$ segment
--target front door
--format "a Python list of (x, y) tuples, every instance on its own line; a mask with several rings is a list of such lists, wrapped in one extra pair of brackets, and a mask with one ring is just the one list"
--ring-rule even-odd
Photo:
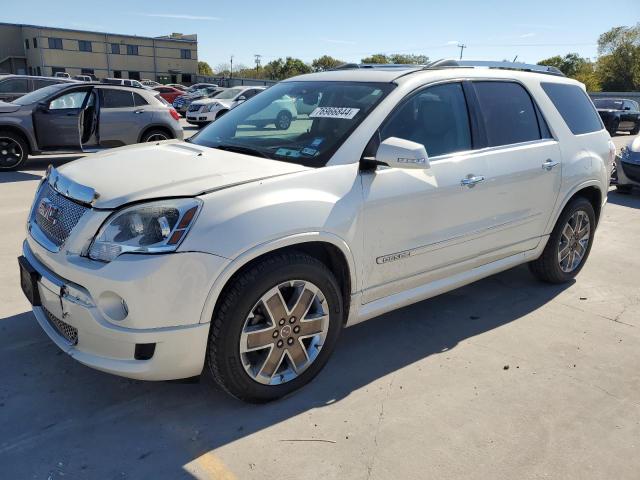
[(83, 88), (68, 91), (44, 104), (36, 108), (33, 114), (35, 129), (39, 147), (44, 150), (61, 149), (67, 149), (80, 150), (84, 116), (84, 111), (91, 88)]
[(380, 130), (380, 141), (393, 136), (424, 144), (429, 156), (430, 168), (425, 170), (409, 170), (381, 167), (374, 171), (362, 173), (364, 200), (364, 249), (366, 257), (363, 275), (364, 282), (363, 303), (368, 302), (412, 288), (435, 279), (444, 269), (448, 272), (492, 248), (491, 242), (483, 234), (494, 222), (491, 205), (493, 200), (489, 184), (490, 172), (486, 156), (474, 152), (467, 103), (462, 84), (456, 82), (429, 87), (414, 94), (405, 100)]

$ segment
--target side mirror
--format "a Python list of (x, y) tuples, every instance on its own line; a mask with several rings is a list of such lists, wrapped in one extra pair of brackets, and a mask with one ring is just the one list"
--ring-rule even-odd
[(626, 106), (622, 109), (626, 111), (628, 111), (632, 109), (628, 106)]
[(241, 102), (246, 101), (246, 97), (244, 96), (239, 96), (236, 100), (236, 101)]
[(375, 157), (376, 163), (384, 164), (394, 168), (411, 169), (426, 169), (430, 168), (428, 157), (425, 147), (421, 144), (407, 140), (394, 137), (390, 137), (383, 141), (378, 148)]
[(49, 106), (49, 103), (45, 101), (39, 101), (37, 105), (37, 109), (40, 111), (47, 111)]

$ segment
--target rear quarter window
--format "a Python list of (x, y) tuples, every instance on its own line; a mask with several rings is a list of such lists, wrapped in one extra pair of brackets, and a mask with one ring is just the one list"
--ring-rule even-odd
[(542, 82), (541, 86), (556, 108), (573, 134), (577, 135), (599, 131), (604, 128), (600, 117), (589, 98), (582, 88), (576, 85), (552, 83)]

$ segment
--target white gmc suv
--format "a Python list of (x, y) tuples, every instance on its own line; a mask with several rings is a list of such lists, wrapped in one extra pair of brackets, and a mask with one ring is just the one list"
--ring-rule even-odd
[[(28, 232), (19, 261), (22, 287), (42, 328), (61, 349), (83, 364), (110, 373), (138, 379), (163, 380), (198, 376), (204, 369), (229, 393), (245, 401), (262, 402), (281, 397), (309, 382), (326, 363), (343, 328), (527, 262), (535, 276), (547, 282), (564, 282), (576, 276), (588, 257), (606, 198), (614, 147), (582, 85), (546, 67), (496, 63), (468, 64), (443, 60), (424, 67), (351, 68), (302, 76), (281, 82), (227, 113), (187, 142), (173, 140), (120, 148), (50, 169), (38, 188), (27, 224)], [(253, 125), (250, 119), (286, 97), (315, 107), (295, 117), (288, 129)]]

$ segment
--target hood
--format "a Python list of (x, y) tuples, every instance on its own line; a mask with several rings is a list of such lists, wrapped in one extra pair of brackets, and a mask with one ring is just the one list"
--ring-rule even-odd
[(200, 99), (196, 101), (192, 102), (195, 104), (202, 105), (207, 105), (211, 104), (216, 103), (228, 108), (232, 105), (234, 101), (232, 99), (222, 100), (218, 99), (214, 98), (208, 98)]
[(21, 107), (22, 106), (13, 103), (9, 103), (3, 102), (0, 101), (0, 113), (11, 113), (16, 111), (20, 109)]
[(109, 209), (116, 208), (124, 204), (141, 200), (168, 197), (191, 196), (282, 175), (311, 169), (303, 166), (204, 147), (174, 140), (164, 142), (140, 144), (116, 149), (103, 153), (88, 156), (65, 165), (58, 169), (61, 174), (78, 183), (94, 188), (98, 195), (93, 207)]

